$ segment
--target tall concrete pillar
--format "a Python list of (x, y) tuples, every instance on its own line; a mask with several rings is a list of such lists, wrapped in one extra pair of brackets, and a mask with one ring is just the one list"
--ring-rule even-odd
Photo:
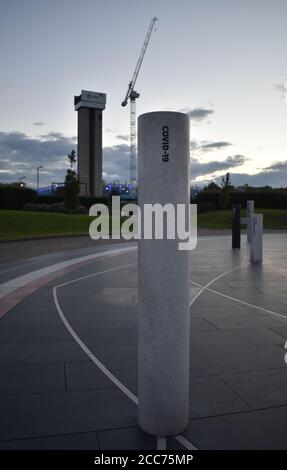
[(106, 96), (104, 93), (93, 92), (82, 89), (81, 95), (74, 97), (75, 110), (78, 111), (78, 171), (80, 183), (80, 195), (95, 196), (101, 197), (103, 184), (102, 177), (102, 112), (105, 108)]
[[(165, 230), (163, 239), (154, 239), (155, 227), (152, 227), (153, 239), (139, 239), (139, 266), (138, 373), (139, 425), (145, 432), (158, 436), (176, 435), (187, 427), (189, 414), (189, 251), (179, 251), (178, 246), (179, 241), (176, 233), (174, 239), (168, 239)], [(184, 204), (189, 208), (190, 194), (189, 118), (186, 114), (175, 112), (152, 112), (140, 116), (138, 122), (139, 205), (142, 217), (141, 230), (143, 234), (146, 223), (143, 219), (145, 204)]]

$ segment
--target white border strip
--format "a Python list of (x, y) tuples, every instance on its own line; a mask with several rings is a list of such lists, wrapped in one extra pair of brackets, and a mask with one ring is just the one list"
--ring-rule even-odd
[(0, 299), (4, 297), (14, 291), (48, 274), (50, 274), (62, 269), (87, 261), (108, 256), (112, 256), (122, 254), (136, 249), (138, 246), (131, 246), (133, 247), (119, 248), (110, 250), (106, 250), (102, 252), (94, 254), (82, 256), (48, 266), (28, 273), (8, 281), (0, 284)]

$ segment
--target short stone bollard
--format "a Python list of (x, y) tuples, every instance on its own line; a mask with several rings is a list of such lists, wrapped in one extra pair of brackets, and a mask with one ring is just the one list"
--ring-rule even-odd
[[(158, 436), (167, 436), (179, 434), (187, 427), (189, 416), (189, 251), (179, 251), (178, 246), (178, 238), (175, 232), (175, 239), (168, 239), (164, 234), (163, 239), (139, 239), (139, 246), (138, 353), (138, 409), (139, 425), (145, 432)], [(139, 205), (142, 215), (147, 204), (175, 205), (182, 204), (189, 206), (190, 176), (190, 158), (189, 119), (186, 114), (175, 112), (151, 112), (140, 116), (138, 120), (138, 129)]]
[(261, 263), (262, 261), (263, 249), (263, 214), (253, 214), (252, 219), (252, 234), (250, 252), (250, 261), (253, 263)]
[(252, 236), (252, 217), (254, 213), (254, 202), (253, 200), (249, 200), (248, 202), (247, 200), (247, 241), (250, 242), (251, 242)]

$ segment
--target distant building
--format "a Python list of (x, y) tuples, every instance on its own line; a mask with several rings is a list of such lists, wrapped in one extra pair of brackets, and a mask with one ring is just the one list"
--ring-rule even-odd
[(80, 194), (87, 196), (96, 196), (101, 197), (103, 192), (102, 169), (102, 112), (105, 108), (106, 100), (106, 94), (92, 91), (82, 90), (80, 95), (74, 97), (74, 101), (75, 109), (78, 113), (78, 172), (80, 184)]

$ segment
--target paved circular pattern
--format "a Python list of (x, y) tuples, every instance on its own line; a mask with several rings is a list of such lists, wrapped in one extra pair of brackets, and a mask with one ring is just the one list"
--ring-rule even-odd
[[(250, 265), (248, 257), (248, 245), (244, 239), (241, 253), (232, 251), (230, 237), (206, 237), (199, 240), (198, 247), (191, 254), (191, 284), (190, 425), (180, 440), (169, 439), (164, 443), (140, 431), (137, 425), (136, 405), (131, 397), (136, 397), (136, 360), (137, 252), (135, 248), (112, 254), (107, 251), (125, 248), (115, 245), (54, 254), (0, 267), (2, 303), (7, 295), (7, 281), (16, 299), (19, 277), (65, 262), (78, 258), (72, 271), (64, 272), (39, 288), (39, 276), (36, 290), (16, 304), (0, 320), (0, 344), (1, 402), (0, 449), (42, 448), (137, 449), (164, 447), (173, 449), (192, 444), (201, 449), (247, 449), (286, 448), (284, 428), (287, 417), (287, 371), (284, 359), (287, 333), (286, 260), (286, 234), (268, 235), (264, 237), (264, 265)], [(79, 262), (81, 257), (100, 255), (91, 259)], [(100, 362), (93, 361), (92, 356)]]

